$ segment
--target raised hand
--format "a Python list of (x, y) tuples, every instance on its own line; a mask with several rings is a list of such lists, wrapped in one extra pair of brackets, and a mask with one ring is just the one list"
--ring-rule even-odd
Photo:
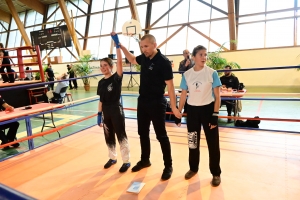
[(118, 44), (120, 44), (118, 36), (114, 31), (113, 33), (112, 31), (111, 36), (115, 43), (116, 47), (116, 48), (120, 48), (120, 45)]

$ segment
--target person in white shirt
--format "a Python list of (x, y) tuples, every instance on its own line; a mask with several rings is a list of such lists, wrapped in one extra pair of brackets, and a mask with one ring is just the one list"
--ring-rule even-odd
[(29, 70), (33, 70), (31, 68), (27, 67), (26, 66), (25, 72), (25, 76), (26, 76), (24, 80), (31, 80), (33, 77), (32, 72), (27, 71)]
[[(220, 161), (219, 133), (218, 126), (218, 118), (220, 103), (220, 90), (221, 82), (217, 72), (206, 65), (207, 55), (207, 49), (200, 45), (195, 47), (192, 54), (195, 65), (183, 74), (180, 86), (182, 90), (179, 105), (179, 111), (181, 112), (186, 101), (187, 91), (189, 91), (189, 97), (187, 101), (187, 123), (188, 135), (189, 157), (189, 162), (190, 170), (185, 174), (185, 178), (188, 179), (192, 178), (198, 171), (199, 167), (200, 151), (200, 139), (201, 125), (203, 127), (207, 142), (209, 153), (209, 163), (210, 171), (213, 176), (212, 183), (211, 181), (212, 186), (217, 186), (221, 183), (220, 174), (221, 174)], [(181, 120), (176, 117), (175, 123), (180, 127)]]
[[(54, 99), (58, 99), (59, 101), (60, 104), (61, 102), (61, 98), (65, 96), (66, 92), (62, 92), (62, 93), (60, 92), (62, 88), (70, 86), (69, 85), (69, 81), (61, 81), (63, 82), (58, 82), (58, 83), (53, 93), (54, 97)], [(59, 77), (57, 77), (57, 80), (64, 80), (68, 78), (68, 75), (64, 73), (65, 74), (63, 74)]]

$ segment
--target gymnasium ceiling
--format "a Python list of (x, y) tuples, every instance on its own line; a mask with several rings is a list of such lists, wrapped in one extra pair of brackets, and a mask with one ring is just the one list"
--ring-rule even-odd
[[(18, 1), (20, 0), (12, 0), (13, 3), (16, 9), (16, 10), (18, 13), (23, 11), (30, 10), (31, 10), (31, 8), (27, 6), (23, 3), (21, 2), (25, 2), (29, 0), (23, 1), (25, 0)], [(7, 5), (6, 0), (0, 0), (0, 9), (8, 13), (10, 13), (10, 11)], [(44, 4), (47, 5), (45, 4), (50, 4), (55, 3), (58, 1), (56, 0), (30, 0), (33, 1), (39, 1)]]

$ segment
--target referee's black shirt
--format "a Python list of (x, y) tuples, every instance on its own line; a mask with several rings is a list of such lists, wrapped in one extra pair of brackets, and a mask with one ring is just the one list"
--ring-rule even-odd
[(139, 89), (140, 97), (144, 98), (153, 99), (160, 98), (164, 96), (165, 89), (166, 85), (165, 81), (173, 79), (172, 65), (168, 58), (161, 54), (160, 50), (158, 49), (157, 48), (157, 53), (151, 60), (148, 58), (143, 54), (136, 57), (136, 60), (139, 65), (141, 65), (140, 81), (140, 85)]

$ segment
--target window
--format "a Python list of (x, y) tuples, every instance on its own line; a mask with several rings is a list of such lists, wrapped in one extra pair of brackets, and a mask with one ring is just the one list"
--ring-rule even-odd
[(52, 14), (56, 9), (57, 8), (57, 4), (56, 3), (54, 4), (49, 5), (47, 16), (48, 19), (50, 17), (50, 15), (52, 15), (51, 18), (47, 20), (49, 21), (47, 22), (51, 21), (54, 21), (55, 20), (55, 16), (56, 12), (53, 16)]
[(99, 47), (100, 38), (99, 37), (97, 38), (91, 38), (87, 40), (87, 50), (91, 50), (90, 51), (93, 56), (94, 57), (98, 57)]
[[(184, 27), (183, 29), (179, 31), (176, 35), (167, 42), (166, 48), (166, 55), (179, 54), (181, 54), (184, 49), (186, 49), (187, 28), (188, 27)], [(168, 28), (168, 37), (172, 35), (175, 31), (176, 31), (181, 27), (177, 26), (179, 27), (174, 27)]]
[[(155, 36), (157, 45), (160, 45), (167, 37), (167, 28), (163, 28), (159, 29), (151, 30), (150, 33), (151, 34)], [(160, 50), (162, 54), (165, 54), (165, 51), (166, 45), (162, 45), (164, 46), (160, 47)]]
[(91, 12), (93, 13), (96, 12), (103, 11), (104, 4), (104, 0), (95, 0), (97, 1), (93, 1), (92, 4)]
[(146, 28), (145, 27), (146, 20), (146, 16), (147, 4), (142, 4), (144, 5), (137, 6), (137, 8), (139, 16), (140, 22), (142, 29)]
[[(169, 25), (179, 24), (188, 22), (189, 8), (189, 1), (183, 1), (177, 5), (174, 9), (169, 12)], [(175, 3), (173, 2), (177, 3), (179, 1), (177, 0), (170, 0), (170, 4)], [(170, 6), (170, 7), (172, 6), (171, 4)]]
[(9, 35), (8, 46), (6, 47), (10, 48), (15, 47), (15, 41), (17, 33), (17, 31), (11, 31)]
[[(74, 19), (75, 21), (74, 20), (74, 25), (76, 29), (80, 34), (84, 36), (85, 35), (86, 21), (86, 17), (82, 17)], [(81, 38), (81, 37), (82, 36), (78, 37)]]
[(111, 37), (109, 36), (105, 36), (107, 37), (101, 37), (100, 40), (100, 46), (98, 47), (99, 49), (98, 57), (101, 58), (108, 57), (108, 54), (110, 54), (111, 41)]
[[(166, 12), (168, 11), (169, 7), (169, 2), (168, 0), (164, 0), (166, 1), (153, 2), (152, 7), (151, 17), (151, 21), (150, 24), (152, 24), (158, 19)], [(165, 15), (160, 21), (153, 26), (155, 27), (166, 26), (168, 23), (168, 15)]]
[[(0, 32), (2, 27), (3, 28), (2, 31), (6, 31), (4, 30), (7, 29), (8, 29), (9, 25), (9, 24), (5, 22), (0, 20), (1, 24), (0, 25)], [(5, 29), (4, 29), (4, 28), (5, 28)]]
[(270, 21), (266, 23), (266, 47), (271, 47), (288, 46), (292, 46), (293, 44), (294, 38), (293, 34), (294, 24), (294, 20), (292, 19), (286, 19), (284, 20)]
[(26, 26), (31, 26), (35, 24), (36, 12), (37, 11), (29, 10), (27, 14), (27, 17), (25, 26), (28, 27)]
[(265, 1), (267, 0), (250, 0), (252, 1), (246, 0), (240, 0), (240, 7), (239, 14), (242, 15), (256, 13), (261, 12), (265, 12)]
[(286, 9), (291, 8), (295, 7), (294, 6), (294, 0), (268, 0), (267, 3), (267, 11), (278, 10)]
[(219, 21), (212, 21), (211, 24), (211, 29), (210, 38), (214, 40), (220, 44), (226, 46), (224, 47), (229, 48), (230, 44), (229, 29), (228, 20), (221, 20)]
[[(198, 33), (193, 30), (189, 28), (188, 31), (187, 37), (188, 37), (187, 44), (187, 48), (191, 53), (197, 45), (201, 45), (207, 48), (208, 48), (208, 40)], [(200, 24), (193, 24), (193, 27), (197, 28), (198, 30), (207, 35), (208, 35), (209, 27), (209, 23), (202, 23)]]
[(89, 34), (89, 36), (95, 36), (100, 35), (102, 20), (102, 14), (95, 14), (97, 15), (92, 15), (90, 18)]
[(1, 33), (0, 36), (0, 42), (3, 43), (4, 47), (5, 46), (7, 37), (7, 33)]
[(121, 1), (123, 0), (119, 1), (118, 6), (119, 7), (129, 6), (128, 0), (126, 1), (127, 0), (123, 1), (125, 0)]
[[(117, 13), (117, 22), (115, 28), (116, 28), (116, 32), (122, 32), (122, 29), (123, 25), (125, 22), (130, 20), (131, 18), (131, 12), (129, 8), (125, 8), (127, 9), (121, 9), (116, 11)], [(113, 20), (113, 18), (111, 22), (112, 24)]]
[[(228, 12), (228, 8), (227, 1), (221, 0), (212, 0), (212, 5), (226, 12)], [(217, 18), (227, 17), (228, 16), (224, 14), (219, 11), (218, 11), (214, 9), (212, 9), (212, 17), (211, 17), (212, 19)]]
[[(114, 11), (109, 11), (111, 12), (107, 12), (103, 13), (103, 18), (102, 22), (101, 35), (108, 34), (110, 34), (112, 31), (113, 23), (114, 15)], [(100, 21), (96, 22), (99, 23), (99, 22)]]
[(210, 19), (210, 15), (211, 9), (210, 7), (196, 0), (190, 0), (190, 6), (189, 21), (191, 22), (205, 20)]
[(262, 48), (264, 47), (264, 22), (260, 22), (262, 23), (257, 23), (241, 25), (239, 27), (239, 31), (238, 35), (237, 46), (239, 50), (242, 49)]
[[(79, 0), (77, 5), (78, 5), (79, 8), (85, 12), (87, 12), (88, 8), (88, 4), (82, 0)], [(82, 13), (79, 9), (78, 12), (76, 16), (79, 16), (85, 14), (83, 13)], [(98, 0), (96, 1), (100, 1), (102, 0)], [(93, 2), (94, 4), (94, 1)]]
[(105, 0), (104, 6), (104, 10), (114, 9), (115, 7), (116, 0)]

